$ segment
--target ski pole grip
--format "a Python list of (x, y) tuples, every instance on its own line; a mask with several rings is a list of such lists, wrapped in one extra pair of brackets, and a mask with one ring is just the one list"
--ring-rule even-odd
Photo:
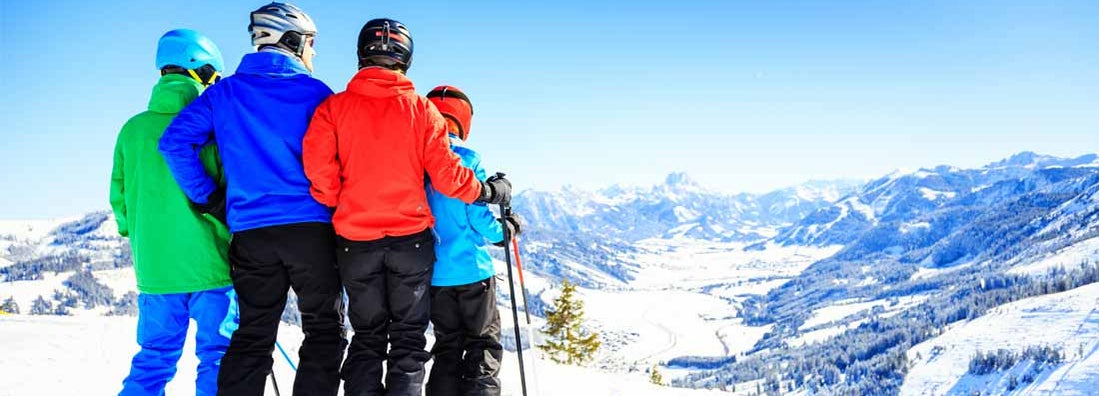
[[(511, 209), (510, 204), (501, 204), (499, 205), (501, 212), (501, 216), (506, 217), (511, 214)], [(493, 178), (503, 178), (507, 175), (502, 172), (496, 172)]]

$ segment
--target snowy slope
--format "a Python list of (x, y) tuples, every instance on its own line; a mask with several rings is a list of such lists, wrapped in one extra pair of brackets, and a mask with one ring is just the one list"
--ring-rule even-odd
[[(992, 313), (971, 321), (956, 324), (937, 337), (915, 346), (908, 351), (908, 357), (913, 364), (901, 390), (901, 395), (968, 395), (978, 391), (983, 394), (1086, 395), (1099, 395), (1099, 284), (1093, 284), (1062, 293), (1025, 299), (996, 308)], [(1046, 346), (1063, 347), (1067, 357), (1065, 363), (1055, 368), (1041, 372), (1033, 384), (1023, 384), (1014, 392), (1006, 392), (1006, 374), (973, 375), (966, 374), (970, 360), (978, 350), (988, 352), (1003, 348), (1014, 351), (1020, 351), (1029, 346)], [(1025, 367), (1021, 364), (1008, 373), (1018, 375)]]
[[(770, 326), (749, 326), (737, 317), (743, 301), (749, 297), (762, 295), (792, 278), (813, 262), (832, 254), (839, 248), (779, 247), (763, 250), (745, 250), (742, 243), (716, 242), (685, 239), (649, 239), (635, 243), (636, 250), (628, 253), (637, 265), (635, 279), (628, 284), (612, 288), (578, 288), (578, 295), (585, 301), (585, 309), (592, 329), (601, 333), (604, 346), (594, 365), (613, 371), (643, 370), (677, 357), (697, 355), (714, 356), (730, 356), (747, 351), (769, 330)], [(527, 273), (526, 281), (530, 295), (549, 305), (557, 294), (556, 283), (538, 273)], [(497, 261), (498, 279), (504, 279), (506, 269)], [(674, 378), (678, 373), (671, 372), (665, 378)], [(505, 323), (505, 335), (511, 325)]]
[[(5, 373), (4, 385), (0, 389), (0, 396), (26, 396), (71, 394), (106, 395), (117, 393), (129, 367), (129, 361), (137, 350), (134, 318), (28, 316), (0, 315), (0, 340), (6, 340), (4, 359), (0, 359), (0, 372)], [(531, 395), (552, 396), (601, 395), (612, 396), (626, 396), (669, 395), (694, 396), (717, 395), (717, 392), (660, 387), (649, 384), (644, 373), (607, 374), (594, 369), (560, 366), (540, 359), (536, 365), (540, 392)], [(193, 394), (196, 360), (192, 336), (187, 344), (175, 380), (169, 383), (166, 393), (180, 395)], [(503, 366), (504, 395), (519, 395), (517, 366), (514, 354), (505, 355)], [(281, 356), (276, 356), (274, 369), (281, 390), (288, 395), (293, 383), (292, 370)], [(301, 339), (300, 329), (284, 326), (280, 331), (280, 341), (294, 358)], [(27, 348), (6, 343), (15, 341)], [(268, 381), (268, 394), (274, 394)]]

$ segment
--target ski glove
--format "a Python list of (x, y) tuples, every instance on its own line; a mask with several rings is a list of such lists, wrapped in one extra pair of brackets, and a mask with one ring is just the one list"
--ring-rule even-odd
[(489, 204), (509, 205), (511, 197), (511, 183), (501, 173), (488, 178), (485, 182), (482, 182), (482, 188), (481, 195), (477, 201)]
[(224, 224), (226, 223), (226, 191), (222, 188), (218, 188), (211, 193), (206, 199), (206, 203), (202, 204), (191, 202), (192, 205), (198, 212), (212, 216)]
[(505, 228), (505, 238), (498, 242), (494, 243), (495, 246), (500, 247), (505, 247), (508, 240), (507, 236), (513, 237), (522, 233), (522, 223), (517, 215), (512, 214), (499, 220)]

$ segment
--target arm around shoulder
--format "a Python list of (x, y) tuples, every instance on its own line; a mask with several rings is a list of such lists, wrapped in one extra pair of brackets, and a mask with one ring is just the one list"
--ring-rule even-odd
[(201, 148), (214, 139), (214, 115), (208, 92), (201, 95), (178, 114), (167, 128), (160, 140), (158, 147), (175, 179), (190, 200), (195, 203), (204, 204), (209, 196), (216, 190), (216, 182), (207, 172), (200, 155)]

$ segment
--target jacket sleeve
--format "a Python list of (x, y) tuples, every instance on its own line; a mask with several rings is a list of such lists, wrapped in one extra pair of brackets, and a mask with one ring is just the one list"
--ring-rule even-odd
[(217, 186), (221, 188), (226, 187), (226, 183), (223, 166), (221, 161), (220, 154), (217, 144), (208, 144), (200, 149), (199, 156), (204, 165), (207, 174), (211, 176)]
[(337, 207), (342, 186), (335, 124), (331, 121), (329, 107), (330, 102), (326, 100), (316, 109), (303, 140), (302, 156), (305, 173), (311, 184), (310, 191), (312, 196), (320, 203), (329, 207)]
[(460, 199), (464, 202), (471, 203), (477, 200), (481, 194), (481, 184), (475, 177), (473, 171), (461, 165), (460, 157), (451, 150), (446, 130), (446, 122), (434, 105), (425, 100), (424, 123), (421, 127), (424, 145), (422, 155), (424, 168), (436, 190), (449, 197)]
[(190, 200), (197, 203), (206, 203), (207, 198), (216, 188), (216, 183), (213, 177), (207, 173), (200, 155), (201, 149), (213, 140), (214, 134), (213, 109), (210, 99), (210, 92), (207, 91), (182, 110), (166, 129), (159, 142), (159, 149), (176, 181)]
[[(502, 224), (497, 219), (495, 215), (487, 205), (479, 202), (466, 205), (466, 211), (468, 222), (473, 229), (484, 238), (489, 241), (495, 243), (502, 241), (504, 237)], [(470, 167), (475, 174), (477, 179), (482, 181), (487, 178), (485, 170), (481, 167), (479, 156), (475, 153), (470, 152), (472, 157), (469, 162)]]
[[(129, 236), (127, 216), (127, 210), (125, 201), (124, 178), (124, 160), (122, 143), (123, 141), (123, 133), (120, 133), (115, 146), (111, 179), (110, 192), (110, 203), (115, 216), (118, 232), (121, 236), (125, 237)], [(124, 126), (123, 132), (126, 130)]]

